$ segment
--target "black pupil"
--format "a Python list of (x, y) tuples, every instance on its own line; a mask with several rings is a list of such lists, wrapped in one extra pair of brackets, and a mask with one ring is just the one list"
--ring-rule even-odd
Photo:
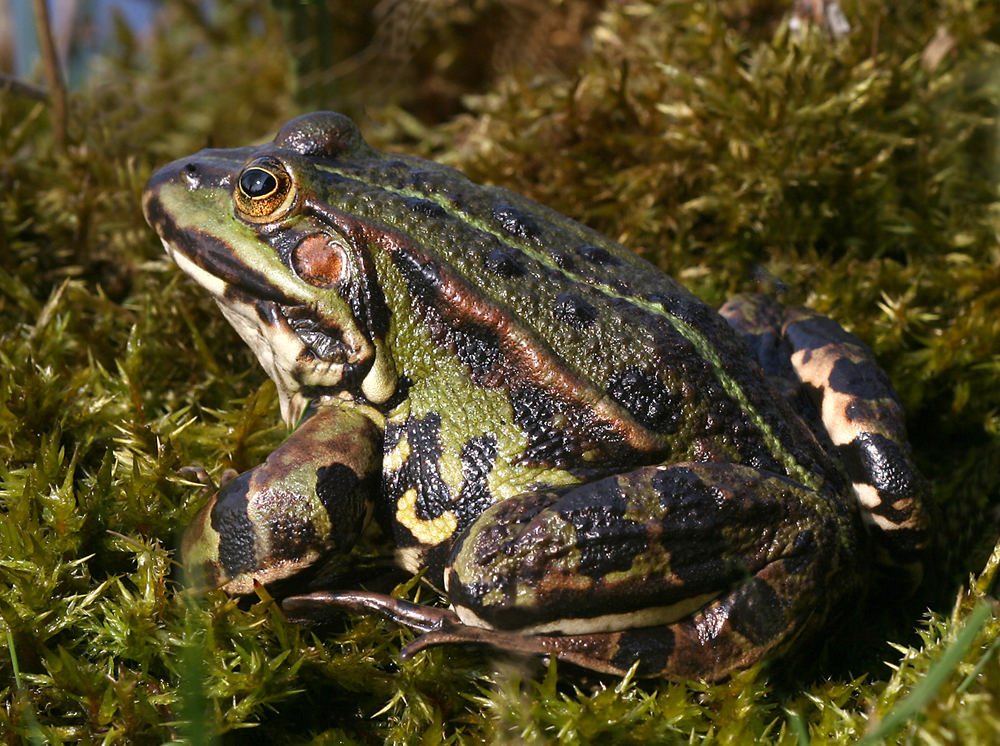
[(249, 168), (243, 174), (240, 179), (240, 184), (241, 190), (251, 198), (257, 198), (269, 195), (277, 189), (277, 179), (269, 172), (260, 168)]

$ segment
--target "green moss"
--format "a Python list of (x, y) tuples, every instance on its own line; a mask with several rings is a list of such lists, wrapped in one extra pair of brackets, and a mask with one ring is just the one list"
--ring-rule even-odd
[[(0, 93), (0, 611), (6, 648), (0, 656), (0, 739), (9, 742), (149, 742), (259, 739), (284, 743), (457, 742), (589, 742), (850, 743), (869, 733), (875, 742), (993, 744), (1000, 726), (999, 632), (994, 599), (1000, 490), (1000, 203), (997, 150), (1000, 85), (1000, 12), (987, 0), (943, 0), (933, 6), (844, 1), (854, 31), (837, 43), (816, 32), (792, 39), (773, 2), (613, 2), (598, 15), (595, 4), (550, 2), (514, 23), (507, 4), (482, 3), (477, 16), (461, 4), (411, 20), (374, 17), (369, 6), (332, 17), (332, 48), (357, 51), (323, 87), (295, 75), (287, 49), (295, 24), (233, 3), (203, 19), (193, 3), (173, 2), (152, 38), (141, 42), (122, 28), (117, 53), (99, 62), (71, 101), (68, 149), (54, 150), (45, 104)], [(940, 508), (940, 561), (914, 602), (870, 611), (867, 624), (834, 633), (806, 660), (777, 662), (716, 685), (596, 679), (568, 669), (467, 649), (435, 649), (400, 664), (398, 647), (411, 636), (370, 617), (347, 617), (315, 632), (289, 625), (267, 595), (246, 610), (217, 593), (200, 602), (179, 590), (173, 552), (178, 534), (204, 499), (204, 489), (179, 477), (181, 467), (201, 463), (214, 475), (257, 464), (282, 437), (272, 385), (212, 306), (165, 258), (141, 218), (137, 196), (152, 167), (205, 146), (241, 144), (268, 136), (288, 117), (307, 108), (342, 108), (359, 117), (371, 139), (448, 161), (475, 177), (525, 192), (622, 240), (713, 301), (760, 284), (835, 316), (873, 345), (910, 412), (912, 441)], [(384, 85), (399, 56), (377, 53), (388, 29), (412, 28), (403, 86)], [(554, 18), (571, 30), (554, 59), (543, 63), (543, 43), (506, 56)], [(921, 57), (942, 28), (955, 43), (935, 67)], [(492, 62), (460, 77), (461, 62), (488, 48)], [(427, 594), (410, 583), (400, 593)]]

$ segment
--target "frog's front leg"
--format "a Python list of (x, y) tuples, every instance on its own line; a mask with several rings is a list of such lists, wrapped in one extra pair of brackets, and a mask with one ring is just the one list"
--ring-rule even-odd
[(522, 652), (548, 654), (600, 671), (623, 673), (639, 660), (639, 674), (719, 678), (787, 645), (811, 625), (820, 624), (860, 580), (850, 561), (860, 534), (855, 516), (834, 501), (786, 478), (738, 465), (689, 463), (645, 468), (583, 485), (510, 498), (488, 509), (458, 540), (445, 573), (446, 590), (454, 612), (432, 611), (383, 596), (353, 592), (298, 598), (291, 605), (300, 611), (321, 603), (377, 610), (386, 616), (425, 632), (408, 650), (449, 642), (476, 642)]
[(347, 552), (356, 541), (371, 510), (380, 475), (382, 431), (364, 407), (339, 403), (316, 407), (297, 429), (259, 466), (225, 483), (201, 510), (187, 530), (182, 543), (184, 565), (200, 585), (221, 586), (230, 594), (252, 593), (254, 581), (265, 584), (297, 574), (336, 552)]

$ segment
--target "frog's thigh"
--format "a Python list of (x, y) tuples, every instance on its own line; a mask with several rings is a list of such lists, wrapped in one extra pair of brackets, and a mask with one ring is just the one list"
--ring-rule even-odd
[(445, 578), (449, 599), (463, 624), (501, 629), (495, 642), (480, 630), (463, 638), (510, 648), (510, 631), (532, 636), (517, 648), (550, 653), (599, 670), (626, 670), (641, 657), (641, 673), (716, 676), (750, 663), (795, 637), (813, 614), (826, 618), (826, 606), (851, 587), (849, 571), (832, 587), (831, 580), (855, 541), (851, 520), (833, 503), (791, 480), (731, 464), (681, 464), (646, 468), (569, 489), (518, 496), (494, 506), (472, 525), (455, 549)]
[(181, 546), (185, 566), (209, 586), (222, 586), (231, 594), (252, 593), (254, 580), (264, 584), (296, 574), (335, 551), (346, 551), (353, 545), (361, 529), (375, 491), (380, 465), (380, 431), (367, 416), (348, 407), (322, 407), (304, 421), (261, 465), (225, 483), (209, 501), (187, 529)]
[(912, 562), (927, 543), (929, 519), (926, 502), (926, 484), (912, 462), (900, 403), (885, 373), (876, 364), (872, 350), (832, 320), (806, 308), (786, 308), (773, 299), (758, 295), (743, 295), (730, 300), (720, 311), (730, 324), (742, 332), (769, 372), (778, 369), (776, 359), (786, 354), (796, 377), (812, 394), (821, 411), (822, 424), (850, 476), (863, 513), (877, 531), (881, 543), (897, 563)]

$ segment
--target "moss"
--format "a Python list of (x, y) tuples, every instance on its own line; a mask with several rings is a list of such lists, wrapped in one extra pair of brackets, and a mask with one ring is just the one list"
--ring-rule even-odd
[[(282, 743), (457, 742), (591, 742), (850, 743), (868, 733), (875, 742), (994, 743), (1000, 726), (1000, 676), (994, 594), (1000, 477), (1000, 283), (997, 113), (1000, 109), (1000, 10), (984, 0), (901, 6), (844, 1), (854, 31), (837, 43), (816, 31), (791, 37), (774, 2), (723, 2), (568, 4), (551, 1), (530, 17), (506, 24), (514, 6), (449, 4), (403, 28), (413, 28), (403, 86), (380, 85), (399, 58), (371, 53), (380, 32), (370, 5), (332, 18), (337, 49), (370, 50), (336, 72), (333, 86), (313, 86), (291, 63), (292, 22), (234, 2), (204, 18), (196, 3), (172, 2), (152, 36), (141, 41), (122, 28), (115, 53), (98, 62), (71, 101), (68, 149), (56, 152), (45, 105), (8, 92), (0, 94), (0, 563), (1, 677), (0, 739), (9, 742), (273, 741)], [(436, 649), (399, 663), (399, 646), (411, 636), (372, 618), (345, 617), (318, 631), (289, 626), (267, 594), (246, 609), (215, 593), (200, 601), (179, 590), (173, 551), (179, 533), (204, 499), (204, 488), (179, 476), (180, 467), (203, 463), (213, 475), (254, 466), (282, 439), (273, 387), (207, 299), (168, 262), (142, 221), (137, 198), (151, 167), (207, 145), (236, 145), (267, 137), (288, 117), (305, 108), (344, 108), (359, 118), (373, 141), (449, 161), (474, 177), (525, 192), (628, 243), (712, 301), (759, 284), (839, 318), (874, 347), (908, 406), (914, 447), (940, 506), (941, 560), (913, 603), (872, 610), (867, 624), (830, 634), (808, 657), (745, 672), (719, 685), (602, 679), (559, 667), (466, 649)], [(550, 12), (577, 19), (549, 65), (538, 54), (503, 54), (550, 22)], [(488, 38), (493, 62), (461, 77), (453, 61), (473, 58)], [(953, 40), (937, 63), (925, 54), (935, 38)], [(399, 593), (427, 595), (410, 582)]]

